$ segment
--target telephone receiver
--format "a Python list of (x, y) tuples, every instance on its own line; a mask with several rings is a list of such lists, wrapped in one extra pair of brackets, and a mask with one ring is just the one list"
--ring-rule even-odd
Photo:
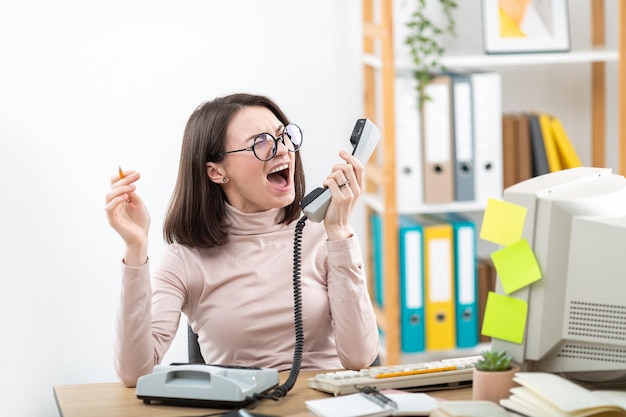
[[(350, 142), (353, 147), (352, 155), (356, 156), (363, 165), (365, 165), (376, 147), (380, 138), (380, 131), (376, 125), (366, 118), (357, 120), (350, 137)], [(320, 222), (324, 219), (326, 212), (331, 200), (331, 191), (326, 187), (318, 187), (305, 196), (300, 203), (300, 207), (307, 218), (315, 222)]]

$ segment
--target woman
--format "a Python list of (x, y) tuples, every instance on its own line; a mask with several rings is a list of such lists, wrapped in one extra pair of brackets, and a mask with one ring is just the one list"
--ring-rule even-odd
[[(164, 223), (164, 238), (169, 243), (158, 266), (150, 273), (147, 244), (150, 216), (135, 188), (141, 174), (133, 170), (114, 176), (106, 200), (106, 213), (110, 223), (127, 245), (122, 267), (122, 293), (118, 320), (115, 365), (121, 380), (128, 386), (134, 386), (139, 377), (150, 372), (161, 360), (176, 333), (181, 311), (197, 334), (202, 354), (207, 363), (266, 367), (285, 371), (292, 366), (294, 343), (294, 310), (292, 279), (294, 227), (300, 215), (299, 202), (304, 194), (304, 175), (299, 150), (302, 143), (302, 131), (290, 122), (280, 108), (267, 97), (244, 94), (235, 94), (208, 102), (198, 107), (189, 118), (184, 134), (177, 182)], [(323, 224), (308, 222), (303, 230), (301, 279), (302, 285), (304, 342), (302, 369), (360, 369), (372, 363), (378, 353), (378, 336), (375, 316), (367, 290), (361, 249), (348, 220), (363, 187), (364, 173), (362, 163), (343, 150), (339, 156), (347, 162), (336, 165), (323, 184), (331, 190), (332, 198)]]

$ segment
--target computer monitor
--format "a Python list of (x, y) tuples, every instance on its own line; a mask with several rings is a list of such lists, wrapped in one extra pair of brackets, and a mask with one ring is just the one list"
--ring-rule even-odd
[[(527, 208), (523, 235), (532, 247), (542, 273), (542, 279), (508, 295), (528, 302), (528, 312), (525, 336), (522, 345), (493, 338), (492, 347), (507, 350), (524, 370), (559, 373), (569, 378), (593, 382), (626, 381), (626, 179), (607, 168), (580, 167), (551, 173), (533, 178), (510, 187), (503, 192), (504, 200)], [(499, 280), (495, 291), (504, 294)]]

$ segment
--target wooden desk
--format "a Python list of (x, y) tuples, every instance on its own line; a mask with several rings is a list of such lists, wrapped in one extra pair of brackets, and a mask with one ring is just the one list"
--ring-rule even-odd
[[(229, 410), (169, 406), (156, 404), (148, 405), (137, 399), (134, 388), (126, 388), (120, 383), (101, 383), (91, 384), (55, 386), (53, 391), (59, 411), (60, 417), (141, 417), (145, 416), (156, 417), (168, 417), (199, 416), (218, 411), (225, 412)], [(279, 416), (307, 416), (311, 415), (303, 401), (312, 399), (329, 397), (331, 395), (308, 388), (307, 378), (316, 375), (320, 371), (302, 371), (294, 387), (285, 397), (275, 401), (263, 399), (253, 411), (261, 413)], [(453, 390), (428, 392), (433, 396), (450, 400), (466, 400), (471, 399), (471, 387)], [(288, 373), (283, 373), (281, 377), (281, 384), (287, 378)]]

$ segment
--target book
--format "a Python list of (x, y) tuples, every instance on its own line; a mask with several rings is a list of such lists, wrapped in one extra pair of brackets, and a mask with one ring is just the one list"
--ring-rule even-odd
[(553, 136), (551, 116), (547, 114), (542, 113), (538, 115), (541, 132), (544, 144), (544, 148), (550, 172), (558, 171), (562, 169), (559, 154), (555, 140)]
[(532, 149), (528, 116), (517, 114), (512, 116), (514, 120), (515, 134), (515, 143), (517, 155), (517, 182), (520, 182), (530, 178), (533, 176), (532, 169)]
[(529, 126), (533, 163), (532, 165), (533, 169), (533, 176), (538, 176), (546, 174), (550, 172), (542, 132), (538, 115), (531, 113), (527, 115), (529, 122)]
[(626, 416), (626, 391), (600, 390), (593, 391), (579, 385), (556, 374), (541, 372), (518, 372), (513, 379), (522, 386), (511, 389), (511, 396), (507, 399), (500, 400), (500, 404), (507, 409), (520, 413), (529, 417), (541, 417), (545, 416), (558, 417), (583, 417), (590, 416), (621, 417)]
[(579, 156), (569, 138), (561, 122), (558, 118), (553, 116), (551, 120), (551, 125), (552, 133), (561, 162), (561, 165), (563, 169), (578, 167), (583, 166)]
[(495, 268), (491, 259), (492, 258), (484, 258), (482, 259), (478, 259), (477, 272), (477, 285), (478, 295), (477, 299), (478, 303), (478, 311), (479, 343), (487, 343), (491, 341), (491, 337), (482, 334), (481, 330), (484, 318), (487, 297), (489, 293), (495, 291), (496, 273)]
[(517, 183), (518, 182), (517, 173), (517, 159), (515, 129), (515, 121), (510, 114), (503, 114), (502, 121), (502, 140), (503, 158), (502, 162), (503, 172), (503, 186), (505, 189)]
[(339, 396), (305, 401), (307, 408), (316, 415), (322, 417), (374, 417), (397, 416), (427, 416), (439, 403), (435, 398), (423, 393), (411, 393), (394, 390), (376, 391), (367, 391)]
[(533, 158), (529, 122), (529, 118), (524, 114), (504, 113), (502, 119), (503, 164), (503, 186), (505, 189), (512, 185), (516, 184), (532, 177), (533, 175)]

